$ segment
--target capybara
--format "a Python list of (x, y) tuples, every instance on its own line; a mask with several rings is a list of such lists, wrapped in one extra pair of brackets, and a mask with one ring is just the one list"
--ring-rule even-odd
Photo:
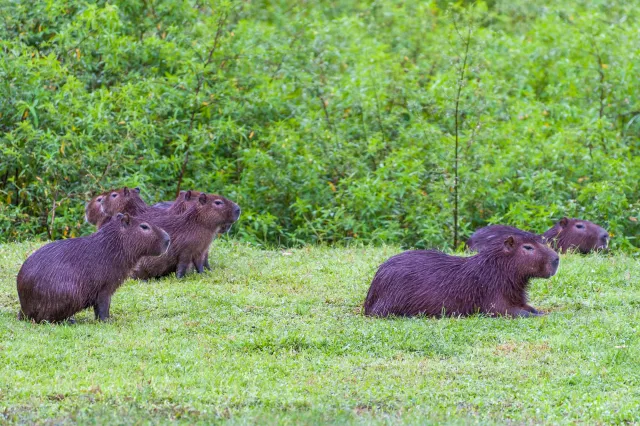
[(107, 216), (112, 216), (119, 213), (126, 213), (133, 216), (139, 216), (149, 211), (155, 211), (164, 212), (164, 210), (155, 208), (146, 204), (146, 203), (140, 196), (140, 189), (138, 188), (129, 189), (127, 186), (110, 192), (103, 197), (101, 203), (102, 209), (102, 213)]
[(142, 218), (150, 217), (153, 223), (165, 229), (171, 237), (172, 243), (167, 253), (158, 257), (149, 257), (141, 259), (132, 272), (133, 278), (144, 279), (165, 276), (175, 271), (178, 278), (183, 277), (192, 262), (195, 266), (197, 271), (202, 273), (204, 255), (215, 236), (220, 233), (226, 232), (239, 217), (240, 209), (238, 205), (220, 196), (201, 193), (196, 203), (192, 205), (182, 214), (168, 214), (164, 215), (144, 214)]
[(111, 191), (108, 191), (103, 193), (99, 194), (94, 197), (86, 204), (85, 209), (85, 220), (89, 223), (95, 225), (102, 219), (106, 216), (102, 211), (102, 199)]
[(143, 220), (124, 214), (120, 214), (108, 221), (95, 233), (89, 236), (52, 242), (42, 247), (28, 257), (20, 269), (17, 279), (17, 289), (21, 307), (20, 318), (38, 321), (60, 322), (70, 318), (76, 313), (93, 306), (96, 319), (103, 320), (108, 318), (112, 295), (123, 282), (140, 258), (144, 256), (157, 256), (165, 253), (170, 245), (170, 237), (165, 231)]
[(508, 236), (518, 234), (520, 235), (525, 234), (525, 235), (530, 233), (514, 227), (503, 225), (490, 225), (476, 230), (467, 241), (466, 245), (469, 250), (481, 252), (487, 245), (490, 245), (494, 239), (503, 239)]
[(152, 207), (160, 209), (166, 209), (170, 208), (173, 204), (173, 202), (171, 201), (162, 201), (152, 205)]
[[(575, 250), (581, 253), (586, 254), (592, 251), (604, 250), (607, 249), (609, 241), (609, 235), (607, 231), (594, 223), (584, 220), (576, 219), (570, 219), (565, 217), (558, 222), (550, 229), (542, 235), (544, 241), (548, 243), (558, 252), (564, 253), (570, 250)], [(466, 244), (469, 249), (480, 252), (493, 239), (502, 237), (513, 233), (526, 232), (513, 227), (502, 225), (491, 225), (477, 230), (472, 234)]]
[(609, 235), (607, 231), (601, 227), (589, 221), (564, 217), (548, 230), (543, 235), (550, 243), (553, 248), (562, 253), (573, 250), (586, 254), (593, 251), (607, 250), (609, 242)]
[(559, 255), (544, 244), (541, 237), (535, 234), (520, 232), (490, 242), (484, 250), (474, 256), (468, 257), (451, 256), (438, 251), (426, 250), (407, 251), (392, 257), (380, 266), (372, 282), (364, 304), (365, 314), (371, 316), (413, 316), (417, 315), (440, 316), (465, 316), (477, 313), (491, 315), (521, 316), (542, 315), (527, 303), (527, 288), (531, 278), (548, 278), (556, 273), (559, 263)]

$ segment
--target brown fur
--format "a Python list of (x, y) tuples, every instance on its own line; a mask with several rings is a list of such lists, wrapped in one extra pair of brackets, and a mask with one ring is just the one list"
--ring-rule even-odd
[(102, 201), (107, 194), (112, 191), (108, 191), (97, 195), (90, 200), (85, 207), (85, 220), (89, 223), (95, 225), (106, 216), (102, 211), (102, 207), (101, 205)]
[(143, 258), (136, 266), (132, 274), (134, 278), (145, 279), (164, 276), (176, 271), (176, 277), (183, 277), (191, 263), (195, 265), (198, 272), (203, 272), (203, 261), (213, 238), (219, 233), (226, 232), (239, 217), (240, 209), (235, 203), (220, 196), (201, 193), (196, 202), (188, 207), (184, 213), (159, 215), (152, 213), (143, 214), (142, 218), (148, 218), (155, 224), (166, 230), (172, 238), (172, 244), (168, 252), (162, 256), (155, 258)]
[(604, 250), (608, 249), (609, 235), (607, 231), (601, 227), (589, 221), (564, 217), (548, 230), (543, 235), (550, 243), (555, 250), (563, 253), (574, 250), (584, 254), (594, 251)]
[(559, 263), (559, 256), (544, 244), (540, 236), (522, 231), (500, 239), (494, 239), (486, 248), (475, 256), (467, 257), (450, 256), (441, 252), (420, 250), (404, 252), (391, 258), (380, 266), (372, 282), (364, 304), (365, 314), (372, 316), (387, 316), (391, 315), (406, 316), (424, 315), (435, 316), (465, 316), (477, 313), (490, 315), (527, 316), (541, 314), (528, 304), (526, 291), (531, 278), (547, 278), (555, 274)]
[(503, 225), (490, 225), (476, 230), (467, 241), (466, 245), (469, 250), (481, 252), (481, 251), (492, 243), (494, 239), (503, 239), (510, 235), (516, 235), (514, 234), (525, 235), (529, 233), (514, 227)]
[(146, 256), (157, 256), (165, 252), (169, 245), (169, 235), (161, 229), (143, 220), (120, 214), (112, 219), (106, 221), (101, 229), (89, 236), (52, 242), (42, 247), (27, 258), (20, 270), (17, 279), (17, 289), (21, 307), (19, 317), (39, 321), (59, 322), (68, 319), (78, 312), (90, 307), (94, 308), (96, 319), (104, 320), (109, 317), (111, 297), (141, 257)]
[(130, 189), (126, 187), (109, 192), (103, 197), (101, 205), (103, 215), (108, 216), (112, 216), (119, 213), (126, 213), (133, 216), (140, 216), (145, 213), (150, 212), (156, 212), (161, 213), (165, 210), (155, 208), (146, 204), (146, 203), (140, 196), (140, 189), (136, 188)]

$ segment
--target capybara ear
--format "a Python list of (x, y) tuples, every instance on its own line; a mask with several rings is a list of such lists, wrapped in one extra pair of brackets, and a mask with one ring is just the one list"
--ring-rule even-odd
[(504, 246), (507, 252), (508, 251), (512, 251), (515, 246), (515, 240), (513, 236), (511, 235), (510, 235), (505, 239), (504, 244)]
[(118, 217), (121, 221), (121, 223), (124, 227), (128, 227), (130, 223), (130, 217), (129, 215), (125, 213), (125, 214), (120, 213), (119, 215), (118, 213)]
[(199, 202), (204, 205), (207, 201), (207, 198), (205, 193), (201, 193), (201, 195), (199, 197)]
[(187, 202), (188, 201), (191, 199), (192, 195), (192, 194), (191, 190), (187, 190), (189, 191), (184, 192), (184, 198)]
[(129, 191), (128, 187), (125, 186), (123, 189), (123, 192), (125, 196), (128, 196), (129, 195)]
[(564, 228), (565, 227), (568, 225), (569, 219), (566, 217), (564, 217), (558, 222), (560, 226)]
[(138, 195), (140, 193), (140, 189), (139, 187), (135, 187), (134, 190)]

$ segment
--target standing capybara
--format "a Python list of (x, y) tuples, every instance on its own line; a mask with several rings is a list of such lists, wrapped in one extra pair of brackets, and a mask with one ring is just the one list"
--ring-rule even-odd
[[(606, 230), (591, 222), (584, 220), (563, 218), (542, 235), (544, 241), (549, 243), (558, 252), (564, 253), (570, 250), (575, 250), (581, 253), (586, 254), (592, 251), (604, 250), (607, 249), (609, 241), (609, 235)], [(499, 238), (515, 233), (526, 232), (513, 227), (502, 225), (491, 225), (477, 230), (472, 234), (466, 244), (469, 249), (480, 252), (490, 243), (492, 239)]]
[(120, 214), (110, 220), (106, 221), (100, 230), (89, 236), (52, 242), (42, 247), (28, 257), (20, 269), (17, 279), (17, 289), (21, 307), (20, 317), (40, 322), (44, 321), (55, 322), (64, 321), (80, 311), (90, 307), (94, 308), (96, 319), (104, 320), (109, 317), (111, 297), (128, 275), (139, 259), (145, 256), (157, 256), (166, 252), (170, 244), (169, 235), (161, 229), (143, 220)]
[(154, 223), (167, 231), (171, 237), (172, 243), (167, 253), (158, 257), (147, 257), (140, 260), (132, 272), (132, 277), (140, 279), (165, 276), (175, 271), (178, 278), (183, 277), (192, 262), (195, 266), (197, 271), (202, 273), (204, 255), (215, 236), (229, 230), (231, 226), (238, 218), (240, 214), (239, 206), (226, 198), (216, 195), (201, 193), (196, 203), (192, 205), (182, 214), (171, 214), (159, 215), (152, 213), (143, 214), (142, 218), (150, 218)]
[(564, 217), (559, 221), (550, 229), (542, 235), (550, 243), (553, 248), (562, 253), (573, 250), (586, 254), (592, 251), (607, 250), (609, 242), (609, 235), (607, 231), (601, 227), (589, 221)]
[(541, 315), (536, 309), (527, 304), (527, 288), (531, 278), (549, 278), (556, 273), (559, 263), (559, 255), (544, 244), (540, 236), (523, 232), (492, 240), (483, 251), (472, 257), (461, 257), (451, 256), (438, 251), (424, 250), (407, 251), (391, 258), (381, 265), (372, 282), (364, 304), (365, 315), (386, 317), (390, 315), (407, 316), (423, 315), (436, 316), (465, 316), (477, 313), (492, 315), (522, 316)]

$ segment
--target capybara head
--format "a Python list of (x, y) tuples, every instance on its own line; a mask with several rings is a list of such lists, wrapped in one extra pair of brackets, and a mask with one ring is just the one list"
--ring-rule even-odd
[(564, 217), (543, 235), (555, 249), (563, 253), (573, 250), (586, 254), (592, 251), (607, 250), (609, 242), (609, 235), (606, 230), (590, 221)]
[(513, 269), (518, 278), (548, 278), (554, 275), (557, 271), (559, 264), (559, 257), (557, 253), (545, 244), (541, 236), (523, 231), (492, 241), (487, 250), (493, 252), (488, 256), (494, 256), (503, 265), (505, 269)]
[(104, 213), (102, 212), (102, 208), (101, 204), (103, 199), (109, 192), (104, 192), (94, 197), (86, 204), (85, 209), (85, 220), (89, 223), (95, 225), (104, 217)]
[(173, 203), (170, 207), (170, 213), (180, 214), (185, 212), (190, 206), (194, 205), (199, 202), (199, 198), (202, 192), (189, 190), (187, 191), (180, 191), (180, 193)]
[(130, 189), (126, 187), (120, 189), (114, 190), (104, 196), (101, 204), (103, 213), (106, 215), (111, 216), (121, 213), (128, 213), (132, 215), (137, 215), (142, 213), (147, 207), (146, 203), (140, 198), (140, 189), (136, 188)]
[[(119, 213), (115, 217), (116, 220), (110, 220), (109, 223), (116, 222), (110, 226), (117, 227), (124, 247), (127, 247), (127, 256), (138, 259), (142, 256), (158, 256), (168, 251), (170, 240), (169, 234), (162, 229), (144, 220), (133, 217), (128, 214)], [(108, 228), (103, 232), (109, 232)]]
[(188, 211), (192, 214), (196, 214), (197, 220), (200, 224), (210, 229), (214, 229), (216, 233), (223, 233), (227, 232), (240, 216), (240, 207), (235, 203), (219, 195), (202, 193), (197, 198), (197, 200)]

